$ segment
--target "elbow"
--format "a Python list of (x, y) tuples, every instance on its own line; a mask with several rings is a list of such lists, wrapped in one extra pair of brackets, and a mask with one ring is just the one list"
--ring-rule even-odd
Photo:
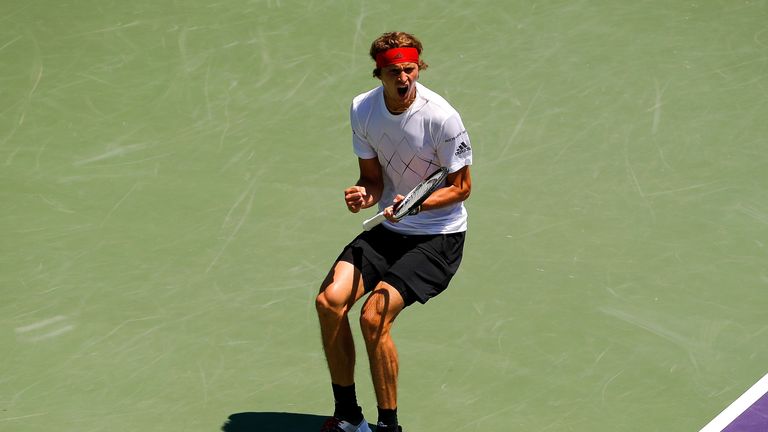
[(460, 199), (462, 202), (468, 200), (471, 194), (471, 188), (465, 188), (461, 190), (460, 195)]

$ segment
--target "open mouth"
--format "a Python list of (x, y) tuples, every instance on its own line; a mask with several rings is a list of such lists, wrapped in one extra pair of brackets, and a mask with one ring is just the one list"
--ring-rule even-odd
[(406, 95), (408, 91), (408, 86), (404, 86), (402, 87), (398, 87), (397, 89), (398, 95), (402, 97)]

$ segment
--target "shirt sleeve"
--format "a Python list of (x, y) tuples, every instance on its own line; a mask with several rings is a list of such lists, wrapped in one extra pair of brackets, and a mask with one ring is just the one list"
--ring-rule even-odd
[(440, 164), (448, 168), (451, 173), (455, 172), (464, 167), (472, 164), (472, 148), (468, 134), (459, 115), (455, 114), (447, 119), (444, 123), (440, 135), (440, 139), (437, 150), (437, 154)]
[(368, 140), (367, 137), (362, 129), (357, 117), (354, 107), (353, 105), (350, 109), (350, 123), (352, 131), (352, 140), (354, 153), (361, 159), (371, 159), (377, 157), (377, 154), (375, 150)]

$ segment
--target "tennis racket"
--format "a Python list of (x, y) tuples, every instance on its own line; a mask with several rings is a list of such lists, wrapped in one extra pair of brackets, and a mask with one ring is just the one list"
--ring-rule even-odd
[[(431, 174), (423, 181), (415, 187), (399, 202), (395, 205), (393, 214), (399, 220), (408, 215), (417, 213), (420, 205), (437, 189), (441, 186), (448, 173), (448, 168), (442, 167)], [(363, 222), (363, 227), (366, 232), (386, 220), (383, 211)]]

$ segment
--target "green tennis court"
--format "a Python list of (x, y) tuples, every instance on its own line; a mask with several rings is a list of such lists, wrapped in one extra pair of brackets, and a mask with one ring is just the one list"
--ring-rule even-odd
[[(447, 293), (400, 316), (395, 336), (401, 359), (400, 420), (407, 432), (468, 431), (698, 431), (768, 371), (768, 1), (426, 1), (416, 2), (248, 0), (21, 2), (5, 1), (0, 22), (0, 408), (0, 431), (312, 431), (333, 408), (314, 307), (316, 291), (333, 259), (371, 213), (351, 215), (344, 206), (341, 192), (358, 176), (348, 122), (350, 98), (377, 85), (367, 53), (370, 41), (386, 30), (410, 31), (422, 39), (429, 68), (419, 78), (460, 110), (475, 149), (469, 231), (463, 265)], [(359, 398), (371, 421), (376, 409), (361, 340), (357, 376)]]

